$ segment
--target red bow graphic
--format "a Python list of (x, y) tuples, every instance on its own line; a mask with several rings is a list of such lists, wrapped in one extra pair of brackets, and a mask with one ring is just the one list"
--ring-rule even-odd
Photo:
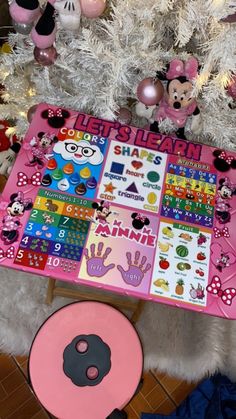
[(228, 288), (224, 290), (222, 290), (222, 284), (220, 279), (218, 276), (214, 276), (212, 279), (211, 283), (206, 287), (206, 289), (210, 294), (217, 295), (220, 297), (223, 303), (229, 306), (231, 306), (232, 302), (232, 299), (235, 297), (236, 293), (236, 289), (234, 288)]
[(217, 238), (224, 237), (229, 238), (230, 236), (228, 227), (223, 227), (225, 228), (220, 229), (216, 227), (213, 228), (214, 233), (214, 237)]
[(14, 246), (9, 247), (5, 252), (1, 247), (0, 250), (0, 261), (4, 258), (12, 259), (14, 257), (14, 253), (15, 251)]
[(59, 117), (63, 117), (62, 112), (62, 110), (63, 109), (59, 108), (55, 111), (52, 109), (48, 109), (48, 118), (51, 118), (55, 116)]
[(222, 151), (219, 156), (219, 158), (224, 160), (229, 164), (231, 164), (234, 159), (234, 157), (232, 156), (227, 156), (226, 152), (224, 151)]
[(19, 186), (19, 187), (32, 184), (34, 186), (40, 186), (41, 184), (41, 174), (40, 172), (36, 172), (31, 176), (33, 177), (29, 178), (28, 177), (25, 173), (21, 172), (20, 171), (17, 175), (18, 179), (17, 186)]

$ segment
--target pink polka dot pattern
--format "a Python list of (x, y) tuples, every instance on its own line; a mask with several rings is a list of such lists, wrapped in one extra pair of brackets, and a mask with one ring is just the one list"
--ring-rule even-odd
[(234, 288), (228, 288), (224, 290), (222, 290), (222, 284), (220, 279), (218, 276), (214, 276), (212, 279), (211, 283), (207, 286), (206, 290), (211, 294), (216, 295), (221, 299), (223, 303), (229, 306), (232, 304), (232, 301), (236, 294), (236, 289)]

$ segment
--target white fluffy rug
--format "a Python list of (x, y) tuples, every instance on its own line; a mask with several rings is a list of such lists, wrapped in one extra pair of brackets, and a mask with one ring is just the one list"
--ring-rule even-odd
[[(137, 326), (144, 348), (145, 368), (155, 368), (173, 375), (190, 380), (196, 380), (216, 371), (220, 371), (228, 375), (231, 379), (236, 380), (236, 322), (216, 318), (148, 302)], [(44, 303), (46, 294), (47, 280), (44, 278), (1, 268), (0, 273), (0, 293), (1, 297), (0, 314), (0, 341), (1, 351), (16, 354), (24, 354), (28, 353), (32, 340), (38, 328), (52, 312), (72, 300), (56, 297), (53, 302), (52, 306), (48, 306)]]

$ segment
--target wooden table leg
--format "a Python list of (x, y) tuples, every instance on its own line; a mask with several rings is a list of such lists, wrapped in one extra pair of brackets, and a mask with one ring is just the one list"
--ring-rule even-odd
[(52, 278), (49, 278), (48, 283), (47, 293), (46, 300), (46, 304), (51, 304), (53, 300), (54, 295), (53, 294), (54, 289), (56, 284), (56, 280)]
[(143, 310), (144, 306), (146, 302), (145, 300), (139, 300), (138, 305), (137, 303), (137, 307), (133, 314), (131, 318), (131, 321), (134, 325), (137, 322)]

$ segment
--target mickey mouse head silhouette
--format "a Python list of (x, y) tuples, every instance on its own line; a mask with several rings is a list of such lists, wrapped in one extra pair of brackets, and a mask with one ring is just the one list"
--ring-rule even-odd
[(43, 111), (42, 110), (41, 116), (43, 119), (47, 119), (49, 126), (53, 127), (54, 128), (62, 128), (65, 124), (65, 120), (70, 117), (70, 113), (66, 110), (61, 108), (54, 110), (50, 108)]
[(143, 225), (148, 225), (150, 224), (150, 220), (145, 216), (142, 215), (138, 213), (132, 213), (131, 218), (133, 219), (132, 224), (132, 225), (135, 229), (140, 230), (145, 226)]
[(214, 166), (218, 171), (222, 172), (226, 172), (230, 170), (232, 167), (232, 169), (236, 169), (236, 160), (234, 157), (234, 156), (227, 155), (225, 151), (221, 150), (214, 150), (213, 155), (215, 158), (213, 162)]

